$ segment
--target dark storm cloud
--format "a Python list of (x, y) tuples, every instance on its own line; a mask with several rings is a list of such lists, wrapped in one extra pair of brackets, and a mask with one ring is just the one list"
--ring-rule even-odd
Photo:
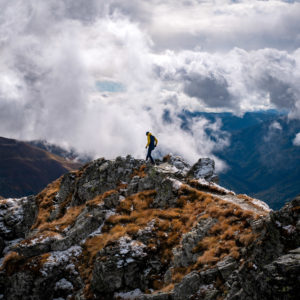
[(195, 97), (204, 102), (207, 106), (212, 107), (227, 107), (231, 106), (232, 97), (228, 91), (228, 83), (224, 77), (216, 78), (213, 74), (206, 77), (200, 74), (195, 73), (191, 73), (191, 74), (183, 76), (184, 83), (184, 87), (183, 89), (186, 94), (191, 97)]
[(286, 82), (281, 81), (280, 78), (276, 78), (269, 76), (266, 79), (259, 84), (260, 87), (270, 93), (270, 99), (271, 103), (275, 104), (277, 108), (283, 108), (294, 109), (297, 98), (294, 87), (290, 84)]

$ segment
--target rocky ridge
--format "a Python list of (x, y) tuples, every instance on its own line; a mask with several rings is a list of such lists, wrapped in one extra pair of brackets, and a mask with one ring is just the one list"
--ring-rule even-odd
[(192, 167), (179, 157), (169, 156), (155, 166), (129, 156), (109, 160), (102, 158), (87, 164), (77, 171), (70, 172), (52, 183), (37, 196), (0, 200), (0, 299), (154, 299), (158, 300), (171, 299), (295, 299), (299, 293), (300, 263), (299, 233), (300, 225), (299, 217), (300, 201), (299, 197), (290, 202), (279, 211), (271, 211), (265, 203), (244, 195), (238, 195), (218, 185), (213, 160), (201, 159)]

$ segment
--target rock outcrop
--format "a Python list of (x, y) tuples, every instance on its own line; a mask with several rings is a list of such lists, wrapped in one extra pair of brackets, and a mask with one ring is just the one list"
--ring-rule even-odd
[(109, 160), (102, 158), (83, 166), (80, 170), (68, 173), (52, 183), (37, 196), (18, 199), (0, 199), (0, 299), (150, 299), (154, 300), (205, 299), (295, 299), (299, 293), (300, 257), (300, 222), (299, 218), (300, 198), (293, 200), (279, 211), (272, 212), (265, 203), (244, 195), (237, 195), (217, 185), (213, 160), (201, 159), (193, 166), (189, 166), (182, 158), (169, 156), (155, 166), (128, 156)]

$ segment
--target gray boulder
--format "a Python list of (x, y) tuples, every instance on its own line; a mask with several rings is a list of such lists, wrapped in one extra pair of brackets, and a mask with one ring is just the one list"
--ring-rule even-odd
[(188, 176), (197, 179), (203, 178), (208, 181), (218, 182), (218, 177), (215, 172), (215, 161), (209, 158), (200, 158), (197, 163), (194, 164), (189, 171), (187, 175)]

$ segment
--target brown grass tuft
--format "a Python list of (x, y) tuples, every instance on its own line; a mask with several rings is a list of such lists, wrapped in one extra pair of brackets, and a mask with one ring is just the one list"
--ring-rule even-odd
[(31, 229), (35, 229), (39, 227), (41, 225), (47, 222), (48, 219), (52, 210), (54, 209), (54, 205), (53, 200), (59, 190), (62, 178), (61, 176), (60, 178), (50, 184), (41, 192), (37, 195), (36, 200), (39, 207), (39, 211), (35, 222), (32, 226)]
[(98, 195), (92, 199), (86, 202), (86, 205), (89, 207), (95, 207), (100, 205), (104, 203), (104, 199), (114, 194), (118, 194), (119, 193), (115, 190), (111, 190), (107, 191), (102, 194)]
[(7, 274), (12, 274), (16, 266), (19, 262), (23, 261), (24, 257), (22, 256), (18, 253), (14, 251), (10, 252), (4, 257), (4, 259), (2, 265), (0, 269), (0, 271), (6, 270)]
[(144, 178), (146, 176), (145, 169), (146, 171), (146, 166), (145, 164), (143, 165), (138, 169), (135, 169), (132, 174), (131, 177), (138, 176), (141, 178)]
[(247, 233), (243, 233), (239, 235), (239, 240), (243, 245), (247, 246), (252, 243), (255, 240), (256, 236), (256, 235), (251, 232)]
[(212, 248), (205, 251), (202, 256), (198, 257), (196, 265), (197, 267), (205, 265), (211, 265), (219, 261), (219, 260), (216, 256), (216, 249)]
[(77, 218), (84, 208), (84, 205), (79, 205), (81, 206), (76, 206), (68, 208), (68, 209), (64, 215), (60, 218), (48, 223), (44, 223), (39, 226), (39, 231), (41, 232), (45, 230), (57, 231), (60, 232), (67, 228), (68, 227), (72, 226), (75, 222)]

